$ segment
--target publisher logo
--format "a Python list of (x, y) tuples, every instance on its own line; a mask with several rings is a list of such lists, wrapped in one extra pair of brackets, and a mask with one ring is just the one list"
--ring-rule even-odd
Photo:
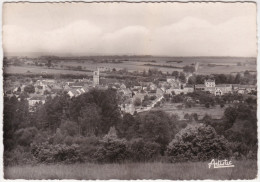
[(226, 160), (216, 160), (215, 162), (215, 159), (212, 159), (210, 163), (208, 164), (210, 169), (211, 167), (216, 168), (221, 168), (234, 167), (234, 164), (233, 166), (232, 161), (229, 161), (225, 159)]

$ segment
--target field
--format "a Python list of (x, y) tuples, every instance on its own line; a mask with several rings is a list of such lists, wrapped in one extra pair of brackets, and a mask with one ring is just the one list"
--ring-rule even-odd
[[(126, 60), (121, 63), (103, 63), (99, 60), (108, 59), (110, 57), (99, 57), (101, 58), (96, 58), (97, 62), (91, 61), (86, 61), (82, 63), (71, 60), (62, 61), (58, 64), (65, 66), (80, 66), (85, 67), (90, 70), (94, 70), (98, 67), (107, 67), (119, 69), (126, 69), (129, 71), (140, 71), (157, 68), (163, 72), (167, 72), (171, 73), (173, 71), (180, 71), (183, 69), (175, 68), (169, 68), (172, 67), (182, 67), (186, 65), (196, 64), (198, 62), (201, 64), (197, 72), (200, 74), (206, 74), (221, 73), (228, 74), (232, 72), (236, 72), (243, 71), (247, 70), (256, 71), (256, 67), (255, 62), (257, 61), (253, 58), (243, 58), (237, 57), (239, 58), (227, 57), (123, 57), (119, 59)], [(238, 66), (237, 63), (247, 63), (247, 66)], [(208, 66), (208, 64), (214, 64), (219, 65), (212, 67)], [(161, 65), (168, 66), (170, 67), (161, 67)], [(148, 64), (152, 64), (153, 66), (149, 66)], [(158, 65), (158, 67), (154, 66)]]
[(41, 67), (25, 66), (9, 66), (4, 69), (4, 73), (15, 74), (26, 74), (30, 73), (39, 74), (43, 73), (50, 74), (83, 74), (92, 75), (92, 72), (82, 71), (67, 70), (63, 69), (50, 69)]
[(160, 107), (155, 108), (152, 110), (157, 110), (157, 109), (165, 111), (167, 113), (172, 114), (176, 114), (181, 118), (179, 119), (183, 119), (185, 114), (187, 113), (189, 114), (196, 113), (198, 114), (198, 118), (201, 119), (207, 114), (211, 116), (214, 119), (221, 119), (224, 114), (225, 108), (226, 107), (221, 108), (219, 105), (213, 106), (215, 107), (206, 108), (203, 106), (197, 106), (189, 108), (185, 108), (179, 109), (176, 107), (179, 105), (181, 105), (181, 103), (165, 103)]
[(236, 166), (232, 168), (222, 168), (216, 169), (207, 167), (209, 162), (193, 162), (171, 164), (169, 163), (140, 163), (118, 164), (85, 164), (59, 165), (48, 165), (26, 166), (5, 167), (4, 176), (7, 179), (79, 179), (102, 179), (100, 180), (109, 179), (124, 179), (128, 180), (133, 179), (165, 179), (180, 180), (203, 179), (214, 179), (218, 180), (233, 179), (252, 179), (256, 178), (257, 172), (257, 165), (256, 161), (250, 161), (231, 161)]
[[(86, 70), (94, 71), (99, 67), (103, 67), (113, 69), (126, 69), (129, 71), (141, 71), (155, 68), (165, 73), (167, 72), (171, 73), (174, 71), (182, 71), (182, 67), (188, 65), (194, 65), (199, 61), (199, 66), (197, 72), (199, 74), (216, 74), (218, 73), (229, 74), (232, 72), (238, 72), (247, 70), (252, 71), (256, 71), (256, 58), (226, 57), (148, 57), (128, 56), (114, 57), (104, 56), (102, 57), (92, 57), (81, 59), (79, 58), (75, 59), (69, 57), (64, 60), (53, 60), (59, 69), (49, 69), (45, 67), (27, 66), (28, 65), (20, 66), (11, 66), (7, 67), (4, 71), (6, 73), (27, 73), (27, 71), (34, 73), (40, 73), (44, 71), (50, 74), (76, 74), (85, 73), (81, 71), (67, 70), (63, 69), (68, 66), (72, 66), (75, 67), (80, 66)], [(111, 60), (119, 60), (119, 62), (111, 62)], [(84, 71), (87, 74), (92, 73)], [(210, 63), (213, 66), (209, 66)]]
[(252, 65), (238, 66), (231, 63), (230, 64), (217, 66), (212, 67), (204, 64), (204, 65), (199, 66), (198, 73), (201, 74), (226, 74), (235, 73), (247, 70), (250, 71), (256, 71), (256, 65)]

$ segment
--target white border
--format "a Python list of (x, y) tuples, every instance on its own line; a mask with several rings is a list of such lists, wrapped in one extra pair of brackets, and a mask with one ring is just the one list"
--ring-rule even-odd
[[(171, 0), (127, 0), (121, 0), (123, 1), (117, 0), (113, 1), (126, 2), (180, 2), (233, 2), (255, 2), (257, 5), (257, 47), (259, 51), (260, 45), (259, 47), (260, 42), (259, 39), (260, 33), (259, 28), (260, 30), (260, 3), (256, 0), (247, 0), (249, 1), (243, 0), (197, 0), (175, 0), (177, 1)], [(0, 111), (1, 115), (0, 134), (0, 181), (14, 181), (12, 180), (5, 180), (3, 177), (3, 113), (3, 94), (1, 94), (0, 99)], [(0, 0), (1, 4), (0, 17), (0, 22), (2, 26), (2, 11), (3, 3), (6, 2), (61, 2), (70, 2), (67, 0)], [(258, 163), (257, 161), (258, 167), (258, 173), (257, 175), (259, 179), (260, 174), (259, 170), (260, 164), (260, 153), (259, 146), (260, 148), (259, 141), (259, 123), (258, 126)], [(0, 93), (3, 93), (3, 71), (4, 70), (0, 69)], [(111, 0), (73, 0), (71, 1), (78, 2), (95, 2), (99, 1), (106, 2), (111, 2)], [(260, 74), (259, 76), (258, 72), (260, 69), (260, 64), (258, 64), (257, 65), (257, 89), (259, 92), (260, 85), (259, 87), (260, 81)], [(1, 47), (0, 54), (0, 67), (3, 68), (3, 50)], [(2, 46), (2, 27), (1, 25), (0, 43)], [(257, 118), (260, 118), (260, 112), (258, 106), (257, 109)], [(224, 181), (250, 181), (248, 180), (221, 180)], [(257, 64), (259, 60), (260, 54), (258, 50), (257, 55)], [(29, 180), (27, 180), (14, 180), (20, 182), (25, 182)], [(258, 104), (260, 98), (259, 94), (258, 92), (257, 96)], [(203, 180), (207, 182), (215, 181), (216, 180)], [(36, 181), (51, 181), (49, 180), (33, 180)], [(64, 181), (79, 181), (77, 180), (61, 180)], [(128, 180), (112, 180), (114, 181), (126, 181)], [(56, 182), (61, 181), (59, 180), (50, 180)], [(172, 181), (170, 180), (163, 180), (163, 181), (168, 182)], [(153, 180), (141, 180), (144, 181), (155, 181)], [(257, 181), (257, 179), (253, 180), (249, 180), (252, 181)], [(90, 181), (98, 181), (96, 180), (87, 180)], [(188, 180), (190, 181), (195, 181), (197, 180)], [(161, 181), (162, 180), (155, 180), (157, 181)], [(177, 180), (180, 181), (185, 181), (183, 180)], [(97, 180), (100, 181), (102, 180)], [(135, 180), (130, 180), (133, 181)]]

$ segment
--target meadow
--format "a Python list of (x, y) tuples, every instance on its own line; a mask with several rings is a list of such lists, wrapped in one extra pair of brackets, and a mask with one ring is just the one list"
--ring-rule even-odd
[(213, 67), (206, 65), (207, 64), (201, 65), (199, 66), (198, 73), (201, 74), (207, 75), (210, 74), (227, 74), (241, 72), (248, 70), (249, 71), (256, 71), (256, 65), (249, 65), (241, 66), (235, 65), (231, 63), (226, 63), (226, 65), (213, 66)]
[(227, 106), (222, 108), (218, 105), (217, 105), (213, 107), (207, 108), (203, 106), (197, 105), (195, 107), (187, 108), (183, 107), (182, 109), (178, 109), (177, 106), (183, 104), (177, 103), (169, 103), (165, 102), (161, 107), (153, 108), (153, 110), (162, 110), (170, 114), (176, 114), (181, 118), (179, 119), (183, 119), (185, 114), (189, 114), (196, 113), (198, 114), (198, 119), (202, 119), (206, 114), (210, 115), (213, 119), (219, 119), (223, 117), (225, 109)]
[(92, 72), (82, 71), (69, 70), (61, 69), (51, 69), (44, 67), (28, 66), (24, 65), (26, 66), (11, 66), (5, 67), (4, 72), (4, 73), (13, 74), (31, 74), (29, 73), (38, 74), (44, 74), (42, 73), (51, 74), (75, 74), (75, 75), (79, 74), (83, 74), (83, 73), (88, 75), (92, 75)]
[(153, 163), (137, 163), (115, 164), (93, 164), (89, 163), (83, 164), (60, 165), (56, 164), (50, 165), (44, 165), (44, 164), (32, 166), (30, 165), (7, 167), (4, 170), (4, 178), (7, 179), (79, 179), (98, 179), (102, 180), (107, 179), (123, 179), (127, 180), (134, 179), (168, 179), (175, 180), (208, 179), (222, 180), (239, 179), (252, 179), (256, 178), (257, 172), (257, 165), (256, 161), (250, 160), (246, 160), (242, 161), (231, 161), (236, 166), (232, 168), (220, 168), (216, 169), (207, 167), (209, 162), (202, 162), (170, 163), (163, 163), (159, 162)]
[[(199, 61), (200, 65), (197, 71), (198, 74), (216, 74), (218, 73), (229, 74), (232, 72), (238, 72), (248, 70), (252, 71), (256, 71), (256, 62), (255, 58), (225, 57), (148, 57), (138, 57), (132, 56), (120, 57), (120, 59), (107, 56), (98, 57), (93, 60), (92, 58), (80, 59), (81, 58), (74, 59), (69, 57), (64, 60), (53, 60), (59, 69), (49, 69), (45, 67), (30, 66), (26, 65), (20, 66), (10, 66), (5, 68), (4, 73), (19, 73), (25, 74), (29, 71), (32, 73), (41, 73), (42, 71), (46, 72), (50, 74), (79, 74), (83, 72), (81, 71), (70, 70), (64, 69), (69, 66), (75, 67), (80, 66), (85, 70), (93, 71), (97, 69), (97, 67), (101, 67), (120, 69), (126, 69), (131, 72), (136, 71), (141, 71), (151, 69), (156, 69), (160, 70), (165, 73), (167, 72), (171, 73), (174, 71), (182, 71), (182, 67), (188, 65), (194, 65)], [(111, 60), (109, 59), (120, 60), (122, 61), (118, 62), (107, 62), (104, 60)], [(247, 65), (242, 66), (238, 66), (237, 63), (247, 63)], [(214, 64), (219, 66), (210, 66), (207, 64)], [(93, 73), (85, 71), (86, 74), (91, 74)]]

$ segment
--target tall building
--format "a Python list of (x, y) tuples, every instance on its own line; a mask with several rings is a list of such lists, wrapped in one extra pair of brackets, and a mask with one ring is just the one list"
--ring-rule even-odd
[(205, 80), (205, 86), (208, 87), (215, 87), (215, 80), (207, 79), (209, 80)]
[(96, 70), (98, 71), (94, 71), (93, 74), (93, 82), (94, 86), (99, 85), (99, 69)]

